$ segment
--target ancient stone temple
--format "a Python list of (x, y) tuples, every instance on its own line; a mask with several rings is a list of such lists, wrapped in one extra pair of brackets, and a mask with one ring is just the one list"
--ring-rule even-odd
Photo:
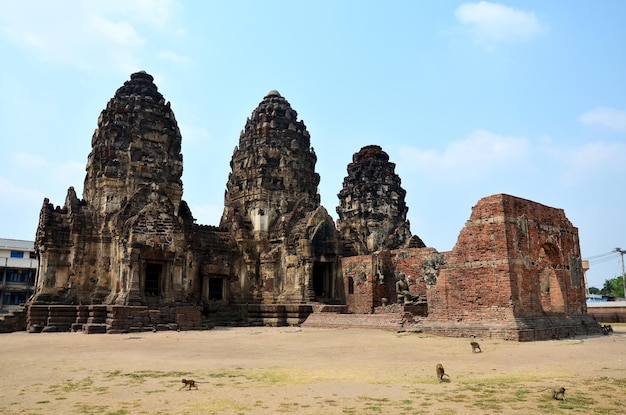
[(224, 209), (219, 226), (198, 225), (183, 198), (181, 136), (173, 112), (147, 72), (135, 73), (119, 88), (100, 115), (88, 158), (82, 198), (70, 186), (63, 206), (55, 206), (45, 198), (40, 214), (35, 249), (39, 262), (35, 293), (27, 305), (27, 327), (31, 332), (81, 330), (88, 333), (207, 328), (216, 325), (268, 325), (353, 326), (416, 330), (446, 335), (495, 337), (519, 340), (533, 340), (599, 332), (599, 326), (586, 313), (584, 285), (577, 229), (567, 220), (563, 211), (509, 195), (494, 195), (480, 200), (451, 252), (439, 252), (411, 233), (404, 190), (387, 153), (378, 145), (367, 145), (354, 154), (338, 196), (337, 226), (321, 204), (317, 187), (321, 179), (315, 170), (316, 159), (308, 130), (288, 101), (276, 91), (268, 92), (246, 122), (234, 150), (224, 198)]
[(297, 118), (297, 113), (277, 91), (270, 91), (248, 119), (233, 153), (225, 198), (225, 207), (219, 228), (229, 231), (236, 241), (241, 259), (237, 270), (240, 300), (245, 301), (297, 303), (318, 299), (326, 301), (339, 300), (336, 282), (340, 276), (338, 270), (341, 246), (333, 220), (321, 205), (317, 188), (320, 179), (315, 170), (316, 159), (305, 124)]
[(390, 162), (388, 154), (378, 145), (368, 145), (353, 155), (353, 159), (347, 168), (348, 173), (343, 182), (343, 189), (338, 193), (339, 205), (336, 210), (339, 216), (338, 229), (349, 247), (343, 255), (347, 256), (351, 253), (362, 255), (381, 250), (390, 250), (408, 246), (420, 248), (426, 246), (418, 236), (411, 236), (410, 225), (407, 219), (408, 208), (405, 202), (406, 191), (401, 187), (401, 180), (395, 172), (395, 164)]
[(39, 255), (38, 287), (33, 302), (131, 304), (158, 304), (162, 299), (168, 302), (183, 301), (191, 294), (189, 281), (197, 269), (188, 266), (193, 262), (189, 249), (189, 232), (193, 219), (182, 197), (182, 171), (181, 136), (172, 110), (154, 84), (152, 76), (145, 73), (135, 73), (115, 94), (100, 115), (88, 159), (82, 200), (78, 198), (73, 188), (69, 188), (64, 207), (56, 208), (46, 199), (42, 208), (36, 238), (36, 249)]

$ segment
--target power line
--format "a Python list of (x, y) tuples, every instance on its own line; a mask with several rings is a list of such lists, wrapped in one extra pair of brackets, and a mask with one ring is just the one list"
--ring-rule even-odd
[(608, 257), (595, 260), (591, 260), (589, 261), (590, 265), (598, 265), (609, 262), (617, 260), (619, 260), (620, 259), (616, 256), (610, 256), (612, 257)]
[(587, 260), (592, 261), (600, 259), (605, 257), (612, 256), (616, 255), (618, 253), (615, 251), (609, 251), (611, 252), (596, 255), (592, 256), (586, 257)]

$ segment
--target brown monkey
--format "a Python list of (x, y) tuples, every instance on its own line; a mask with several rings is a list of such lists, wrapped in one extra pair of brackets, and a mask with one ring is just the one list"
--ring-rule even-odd
[(445, 373), (443, 366), (440, 362), (436, 366), (436, 371), (437, 377), (439, 380), (439, 382), (443, 382), (443, 377), (447, 375), (449, 379), (449, 375)]
[(553, 388), (555, 389), (549, 388), (543, 389), (539, 392), (549, 390), (552, 392), (552, 398), (555, 400), (565, 400), (565, 393), (566, 389), (564, 387), (561, 387), (557, 388)]
[(471, 344), (472, 350), (473, 353), (482, 352), (482, 351), (478, 342), (473, 341), (469, 344)]
[(196, 389), (198, 389), (198, 387), (196, 384), (197, 382), (193, 380), (189, 379), (184, 379), (183, 377), (182, 381), (183, 385), (179, 390), (181, 390), (187, 387), (189, 388), (186, 390), (191, 390), (192, 387)]
[(565, 400), (565, 393), (566, 389), (564, 387), (560, 387), (560, 388), (552, 390), (553, 394), (553, 399), (558, 400)]

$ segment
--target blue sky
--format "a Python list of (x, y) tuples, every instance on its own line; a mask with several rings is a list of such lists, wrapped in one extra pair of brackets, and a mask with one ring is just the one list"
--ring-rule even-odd
[(2, 162), (0, 166), (0, 237), (33, 240), (43, 199), (62, 206), (69, 185), (82, 194), (86, 163), (99, 114), (116, 91), (135, 71), (144, 70), (153, 75), (161, 93), (170, 101), (183, 135), (184, 195), (199, 223), (218, 225), (230, 159), (247, 118), (269, 90), (277, 89), (290, 103), (307, 126), (317, 157), (322, 203), (333, 217), (347, 164), (362, 146), (378, 143), (388, 153), (406, 190), (412, 232), (441, 252), (451, 249), (478, 199), (497, 193), (507, 193), (561, 209), (579, 230), (582, 255), (593, 259), (587, 277), (590, 285), (601, 287), (605, 279), (621, 274), (620, 256), (608, 254), (616, 247), (626, 248), (625, 189), (626, 161), (626, 1), (510, 1), (506, 2), (418, 1), (194, 1), (156, 0), (62, 1), (0, 0), (0, 86), (0, 130)]

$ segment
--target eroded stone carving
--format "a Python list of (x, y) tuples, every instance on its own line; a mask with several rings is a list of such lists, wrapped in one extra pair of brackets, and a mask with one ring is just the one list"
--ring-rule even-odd
[(445, 256), (442, 254), (436, 254), (424, 259), (422, 265), (422, 270), (424, 277), (427, 286), (431, 286), (436, 284), (439, 271), (441, 267), (445, 262)]
[(348, 173), (343, 182), (343, 188), (338, 194), (339, 204), (336, 210), (339, 216), (337, 223), (339, 231), (348, 244), (345, 255), (360, 255), (369, 254), (379, 250), (389, 250), (409, 246), (419, 248), (425, 246), (419, 237), (411, 235), (409, 222), (406, 218), (408, 210), (405, 201), (406, 192), (401, 186), (401, 180), (395, 172), (395, 164), (390, 162), (388, 154), (378, 145), (368, 145), (353, 155), (353, 159), (347, 169)]

